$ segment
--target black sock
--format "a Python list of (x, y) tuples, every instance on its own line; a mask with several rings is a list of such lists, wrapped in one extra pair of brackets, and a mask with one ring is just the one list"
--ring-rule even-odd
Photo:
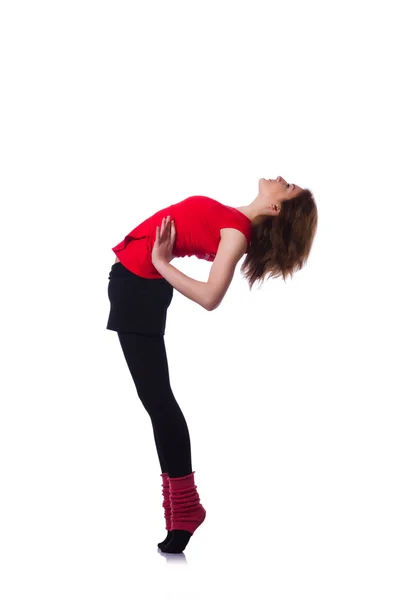
[(166, 537), (162, 542), (158, 543), (158, 547), (163, 551), (163, 549), (168, 543), (171, 539), (172, 535), (172, 531), (169, 530)]
[(190, 532), (183, 530), (174, 530), (170, 532), (172, 533), (170, 540), (167, 545), (162, 547), (162, 552), (167, 553), (179, 553), (183, 552), (187, 545), (192, 535)]

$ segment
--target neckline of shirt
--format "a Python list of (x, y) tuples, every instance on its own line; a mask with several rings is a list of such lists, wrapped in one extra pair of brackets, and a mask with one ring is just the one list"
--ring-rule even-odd
[(251, 221), (248, 216), (243, 213), (236, 208), (232, 206), (229, 206), (227, 207), (231, 208), (238, 213), (249, 222), (249, 223), (251, 227)]

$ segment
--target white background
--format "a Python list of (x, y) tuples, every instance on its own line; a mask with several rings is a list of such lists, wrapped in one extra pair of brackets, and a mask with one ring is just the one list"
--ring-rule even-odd
[[(395, 381), (396, 156), (395, 31), (390, 2), (363, 3), (180, 1), (154, 2), (22, 1), (2, 1), (0, 12), (0, 120), (2, 291), (1, 329), (2, 359), (0, 433), (0, 595), (2, 599), (219, 599), (396, 599), (397, 590), (396, 386)], [(250, 292), (238, 269), (221, 307), (210, 313), (174, 290), (165, 337), (172, 387), (189, 426), (196, 485), (208, 517), (179, 558), (158, 554), (157, 543), (165, 537), (160, 471), (150, 421), (137, 395), (115, 332), (105, 330), (108, 316), (108, 275), (115, 258), (111, 249), (134, 227), (158, 210), (192, 195), (207, 195), (232, 206), (248, 205), (257, 195), (259, 178), (280, 176), (312, 191), (318, 205), (319, 225), (309, 262), (292, 280), (272, 279)], [(171, 263), (193, 278), (205, 281), (212, 263), (184, 257)]]

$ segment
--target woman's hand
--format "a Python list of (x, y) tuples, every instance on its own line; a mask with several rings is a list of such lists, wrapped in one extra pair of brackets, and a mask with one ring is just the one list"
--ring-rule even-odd
[(174, 222), (170, 221), (170, 217), (168, 216), (162, 219), (161, 229), (156, 226), (156, 237), (152, 252), (152, 263), (163, 261), (170, 262), (175, 257), (172, 253), (173, 247), (175, 242), (176, 234)]

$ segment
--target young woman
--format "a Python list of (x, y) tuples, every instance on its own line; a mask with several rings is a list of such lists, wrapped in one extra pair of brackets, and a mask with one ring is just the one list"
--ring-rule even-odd
[[(171, 390), (164, 338), (167, 311), (175, 289), (210, 312), (219, 306), (231, 283), (238, 261), (246, 254), (241, 270), (249, 284), (250, 292), (255, 281), (263, 282), (265, 277), (291, 276), (307, 262), (317, 227), (317, 208), (310, 190), (288, 183), (280, 176), (276, 180), (260, 178), (258, 196), (250, 204), (236, 208), (226, 205), (206, 196), (193, 196), (159, 211), (132, 230), (113, 250), (117, 257), (109, 275), (108, 297), (111, 304), (107, 329), (117, 331), (123, 353), (136, 387), (137, 393), (151, 420), (161, 470), (164, 514), (167, 537), (158, 546), (164, 553), (182, 553), (192, 535), (205, 519), (206, 511), (200, 501), (192, 469), (189, 431), (183, 414)], [(173, 258), (188, 255), (212, 262), (207, 283), (198, 281), (187, 276), (170, 264)]]

